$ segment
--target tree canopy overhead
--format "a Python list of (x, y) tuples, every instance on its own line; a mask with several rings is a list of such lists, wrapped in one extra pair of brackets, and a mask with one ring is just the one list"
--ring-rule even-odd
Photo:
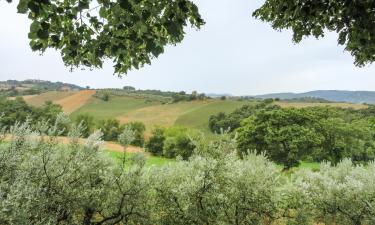
[(332, 31), (339, 34), (338, 40), (338, 44), (345, 46), (345, 50), (349, 52), (354, 56), (356, 65), (360, 67), (375, 61), (375, 5), (373, 0), (359, 0), (355, 1), (351, 0), (266, 0), (263, 6), (254, 12), (253, 16), (263, 21), (271, 23), (273, 28), (278, 30), (287, 29), (292, 29), (293, 33), (293, 41), (297, 43), (307, 36), (312, 36), (319, 38), (324, 36), (325, 31)]
[[(104, 60), (109, 59), (114, 62), (114, 72), (119, 75), (126, 74), (132, 67), (137, 69), (145, 64), (150, 64), (152, 58), (159, 56), (168, 44), (176, 44), (182, 41), (184, 37), (184, 28), (189, 24), (193, 27), (199, 29), (204, 23), (196, 5), (190, 0), (78, 0), (20, 0), (18, 6), (19, 13), (26, 14), (32, 20), (29, 35), (31, 50), (43, 52), (48, 48), (55, 48), (61, 53), (64, 63), (72, 68), (83, 66), (94, 68), (101, 68)], [(375, 62), (375, 5), (372, 0), (351, 1), (350, 0), (265, 0), (264, 4), (254, 12), (253, 16), (263, 21), (271, 23), (273, 28), (278, 30), (289, 29), (293, 30), (293, 40), (297, 43), (307, 36), (322, 37), (326, 31), (332, 31), (339, 34), (338, 43), (351, 53), (357, 66), (363, 66)]]
[(30, 44), (33, 51), (43, 52), (48, 48), (58, 49), (66, 66), (74, 67), (85, 66), (93, 68), (101, 68), (104, 60), (109, 59), (113, 60), (116, 74), (124, 74), (133, 68), (137, 68), (150, 63), (151, 59), (163, 53), (165, 45), (180, 43), (184, 38), (184, 27), (190, 24), (196, 28), (200, 28), (204, 23), (195, 4), (188, 0), (161, 0), (157, 1), (141, 0), (100, 0), (96, 1), (90, 0), (20, 0), (18, 7), (18, 13), (27, 14), (32, 21), (29, 34)]

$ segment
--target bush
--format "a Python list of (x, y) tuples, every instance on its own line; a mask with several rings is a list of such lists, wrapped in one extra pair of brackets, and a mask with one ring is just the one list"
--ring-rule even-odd
[(94, 121), (94, 117), (88, 114), (79, 114), (75, 119), (75, 124), (77, 125), (81, 124), (83, 127), (82, 132), (82, 136), (86, 138), (87, 137), (94, 131), (95, 125)]
[(144, 133), (146, 129), (144, 123), (136, 121), (137, 122), (131, 122), (126, 124), (120, 128), (122, 130), (127, 127), (134, 132), (134, 138), (130, 145), (132, 145), (140, 147), (143, 147), (144, 145), (145, 140), (144, 137)]
[[(130, 170), (124, 170), (122, 166), (109, 159), (107, 154), (99, 151), (96, 144), (101, 141), (97, 137), (89, 138), (90, 142), (85, 145), (76, 144), (75, 137), (69, 145), (61, 145), (55, 140), (35, 139), (35, 133), (26, 125), (17, 125), (11, 129), (13, 137), (9, 145), (0, 144), (0, 194), (1, 205), (0, 210), (0, 224), (70, 224), (74, 225), (85, 224), (149, 224), (149, 213), (151, 204), (148, 203), (149, 183), (143, 173), (142, 164), (134, 162)], [(80, 132), (74, 131), (72, 135)]]
[(148, 152), (152, 153), (152, 154), (161, 156), (163, 153), (164, 144), (165, 138), (164, 133), (164, 129), (162, 128), (156, 127), (158, 128), (154, 128), (151, 133), (152, 134), (148, 141), (146, 142), (145, 146), (145, 150)]
[(97, 128), (101, 130), (102, 133), (103, 131), (103, 139), (106, 141), (117, 141), (118, 136), (121, 132), (120, 128), (120, 124), (118, 120), (114, 119), (109, 119), (105, 120), (102, 120), (98, 122)]
[[(70, 132), (71, 140), (68, 145), (60, 144), (57, 138), (40, 138), (40, 134), (27, 124), (17, 123), (9, 129), (11, 139), (4, 144), (5, 130), (0, 128), (0, 224), (62, 224), (83, 225), (144, 224), (148, 225), (177, 224), (228, 224), (251, 225), (289, 224), (299, 225), (315, 224), (366, 225), (375, 224), (375, 163), (371, 163), (366, 167), (353, 165), (349, 158), (334, 166), (323, 164), (318, 172), (301, 170), (291, 177), (280, 173), (278, 168), (264, 156), (250, 153), (241, 160), (237, 158), (233, 146), (233, 140), (227, 140), (228, 136), (208, 145), (204, 142), (197, 142), (196, 153), (186, 161), (181, 161), (159, 168), (152, 167), (145, 169), (144, 157), (136, 154), (124, 170), (123, 164), (109, 158), (107, 153), (101, 151), (101, 132), (94, 132), (83, 145), (77, 142), (80, 131), (79, 127), (73, 127)], [(123, 132), (122, 139), (125, 146), (131, 141), (131, 132)]]
[(167, 157), (168, 158), (174, 158), (178, 156), (180, 156), (185, 160), (187, 160), (193, 153), (196, 147), (196, 145), (194, 142), (193, 138), (197, 136), (197, 133), (182, 127), (172, 127), (165, 130), (165, 138), (163, 150), (163, 156)]

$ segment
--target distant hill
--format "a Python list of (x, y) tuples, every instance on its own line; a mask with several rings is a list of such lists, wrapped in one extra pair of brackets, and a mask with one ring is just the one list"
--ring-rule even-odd
[(0, 81), (0, 90), (16, 89), (19, 90), (34, 89), (43, 90), (54, 91), (75, 90), (79, 90), (83, 89), (83, 88), (77, 85), (67, 83), (59, 82), (53, 82), (49, 81), (32, 79), (27, 79), (29, 80), (20, 81), (14, 80)]
[(340, 102), (360, 103), (364, 103), (375, 104), (375, 91), (354, 91), (332, 90), (316, 90), (318, 91), (313, 91), (302, 93), (278, 93), (261, 95), (253, 96), (254, 97), (262, 99), (271, 98), (277, 98), (285, 100), (293, 99), (306, 98), (311, 98), (324, 99), (329, 101)]

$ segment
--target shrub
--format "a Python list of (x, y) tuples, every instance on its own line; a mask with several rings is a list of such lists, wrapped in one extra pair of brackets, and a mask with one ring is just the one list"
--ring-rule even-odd
[(144, 123), (136, 121), (137, 122), (131, 122), (126, 124), (120, 128), (122, 130), (127, 127), (134, 132), (134, 138), (130, 145), (132, 145), (140, 147), (143, 147), (144, 145), (145, 140), (144, 137), (144, 133), (146, 129)]
[(120, 124), (118, 120), (114, 119), (105, 119), (107, 120), (102, 120), (98, 122), (97, 128), (101, 130), (102, 133), (103, 131), (103, 139), (106, 141), (117, 141), (118, 135), (121, 133), (120, 128)]
[(163, 149), (163, 155), (168, 158), (174, 158), (178, 156), (181, 156), (184, 160), (188, 159), (193, 153), (196, 147), (196, 145), (193, 139), (194, 137), (198, 136), (198, 134), (192, 131), (182, 127), (172, 127), (165, 130), (165, 139)]
[(163, 153), (164, 144), (165, 138), (164, 133), (164, 129), (159, 127), (157, 127), (153, 129), (151, 133), (152, 134), (148, 141), (146, 142), (145, 146), (145, 150), (155, 155), (162, 155)]
[[(137, 155), (131, 158), (130, 162), (125, 168), (102, 151), (100, 138), (102, 134), (98, 131), (89, 136), (86, 143), (78, 143), (80, 127), (73, 127), (68, 135), (72, 138), (68, 144), (60, 144), (57, 138), (40, 138), (41, 133), (32, 129), (28, 123), (17, 123), (9, 129), (11, 139), (4, 144), (5, 129), (0, 129), (0, 224), (62, 224), (83, 225), (144, 224), (148, 225), (177, 224), (227, 224), (250, 225), (288, 224), (299, 225), (315, 224), (366, 225), (375, 223), (375, 163), (369, 163), (366, 167), (353, 165), (350, 159), (346, 159), (334, 167), (324, 163), (319, 171), (300, 170), (292, 176), (286, 176), (280, 173), (279, 169), (262, 154), (248, 153), (242, 160), (236, 157), (233, 141), (226, 135), (213, 143), (196, 142), (196, 153), (186, 161), (181, 161), (158, 168), (153, 167), (145, 169), (144, 157)], [(125, 146), (131, 141), (129, 128), (119, 136)], [(170, 133), (178, 133), (182, 128), (174, 128)]]
[(79, 114), (75, 119), (75, 125), (82, 124), (83, 127), (82, 132), (82, 136), (86, 138), (87, 137), (94, 131), (95, 125), (94, 121), (94, 117), (88, 114)]

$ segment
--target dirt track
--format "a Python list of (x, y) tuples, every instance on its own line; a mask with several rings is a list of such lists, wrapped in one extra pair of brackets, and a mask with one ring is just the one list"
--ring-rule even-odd
[[(120, 152), (124, 152), (124, 148), (119, 144), (114, 142), (104, 141), (104, 149), (109, 151)], [(133, 146), (129, 146), (125, 151), (129, 153), (144, 153), (144, 152), (143, 148)], [(70, 141), (71, 140), (67, 137), (58, 137), (58, 142), (64, 144), (68, 144)], [(84, 144), (86, 141), (87, 140), (83, 138), (79, 138), (79, 143)], [(5, 139), (5, 140), (10, 141), (11, 139), (11, 135), (7, 135)]]
[[(124, 151), (123, 147), (121, 145), (114, 142), (110, 142), (106, 141), (104, 143), (104, 148), (109, 151), (122, 152)], [(145, 151), (141, 148), (132, 146), (129, 146), (126, 150), (126, 152), (131, 153), (140, 153)], [(65, 137), (60, 137), (57, 139), (63, 143), (69, 143), (69, 138)], [(81, 138), (79, 141), (81, 142), (79, 143), (85, 143), (86, 139)]]
[(96, 92), (95, 90), (84, 90), (77, 92), (77, 93), (57, 101), (55, 103), (60, 105), (63, 107), (63, 111), (68, 114), (69, 114), (75, 111), (87, 103), (89, 100)]

